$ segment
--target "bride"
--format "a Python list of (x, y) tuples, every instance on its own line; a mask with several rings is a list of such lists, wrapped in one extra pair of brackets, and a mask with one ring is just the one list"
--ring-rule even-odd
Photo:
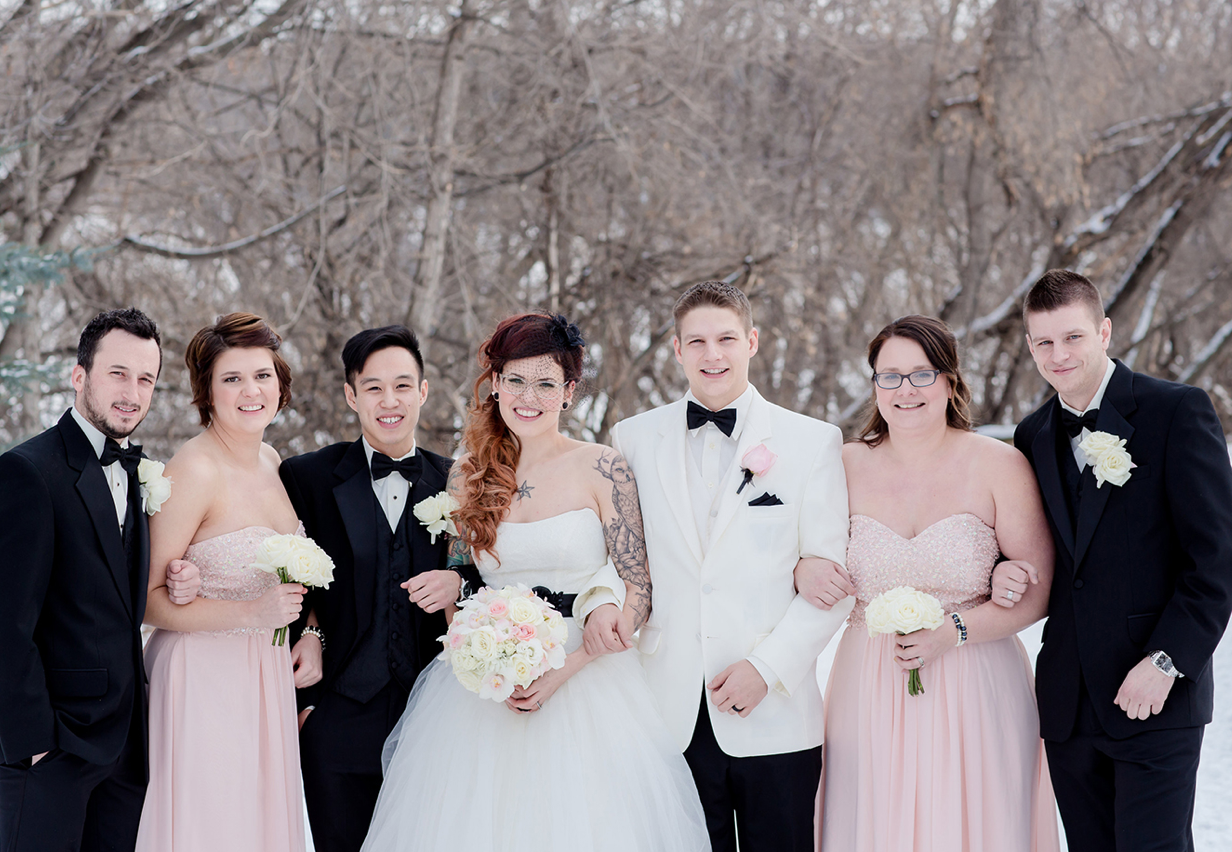
[(547, 588), (570, 628), (565, 665), (516, 690), (503, 705), (468, 692), (457, 682), (448, 663), (440, 657), (419, 677), (406, 710), (387, 743), (385, 779), (363, 851), (405, 850), (705, 850), (709, 849), (702, 811), (690, 772), (659, 717), (629, 637), (649, 614), (650, 586), (636, 487), (623, 457), (606, 447), (571, 439), (559, 433), (559, 413), (570, 406), (581, 373), (584, 343), (576, 327), (560, 316), (534, 313), (506, 318), (479, 350), (481, 370), (463, 438), (468, 451), (454, 466), (449, 485), (461, 507), (454, 515), (461, 535), (450, 554), (454, 560), (474, 558), (486, 584), (496, 589), (520, 583)]

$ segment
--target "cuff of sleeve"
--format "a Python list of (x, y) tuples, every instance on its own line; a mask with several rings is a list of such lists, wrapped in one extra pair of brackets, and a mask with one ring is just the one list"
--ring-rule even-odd
[(587, 616), (601, 605), (611, 603), (623, 608), (626, 591), (625, 585), (609, 559), (591, 579), (586, 589), (578, 594), (573, 607), (574, 618), (582, 625)]
[(783, 684), (769, 664), (754, 654), (745, 658), (752, 664), (769, 688), (774, 690), (785, 696), (790, 697), (790, 693)]

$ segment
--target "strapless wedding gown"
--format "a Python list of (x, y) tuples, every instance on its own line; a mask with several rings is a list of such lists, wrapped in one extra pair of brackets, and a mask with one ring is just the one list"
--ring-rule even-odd
[[(564, 683), (538, 711), (524, 714), (465, 690), (455, 679), (450, 665), (440, 656), (419, 676), (405, 712), (386, 745), (386, 774), (363, 852), (479, 852), (515, 850), (550, 852), (709, 850), (704, 818), (690, 771), (660, 717), (634, 649), (597, 658)], [(608, 557), (601, 522), (593, 510), (582, 509), (530, 523), (500, 525), (496, 542), (501, 564), (484, 555), (478, 565), (486, 585), (496, 588), (520, 583), (566, 593), (583, 593)], [(582, 629), (569, 617), (567, 651), (581, 646)]]
[(846, 565), (858, 598), (837, 651), (825, 697), (826, 719), (821, 852), (1055, 852), (1059, 845), (1054, 799), (1045, 762), (1029, 660), (1017, 636), (954, 648), (920, 671), (925, 694), (909, 696), (906, 676), (893, 660), (894, 635), (868, 636), (863, 613), (873, 597), (904, 584), (938, 597), (947, 612), (968, 610), (988, 600), (991, 572), (999, 552), (995, 532), (973, 513), (949, 516), (906, 540), (873, 518), (852, 515)]
[[(271, 645), (273, 631), (264, 627), (187, 633), (156, 629), (146, 647), (145, 657), (149, 680), (149, 779), (136, 850), (147, 852), (303, 852), (305, 845), (294, 678), (289, 647)], [(261, 527), (248, 527), (193, 543), (183, 557), (199, 567), (202, 598), (237, 601), (256, 599), (279, 582), (276, 576), (250, 567), (259, 544), (276, 531)]]

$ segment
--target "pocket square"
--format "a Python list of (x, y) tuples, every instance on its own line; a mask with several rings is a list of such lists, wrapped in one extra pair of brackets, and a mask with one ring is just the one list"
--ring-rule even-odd
[(753, 507), (766, 506), (774, 506), (783, 505), (783, 501), (773, 494), (766, 492), (750, 501), (748, 505)]

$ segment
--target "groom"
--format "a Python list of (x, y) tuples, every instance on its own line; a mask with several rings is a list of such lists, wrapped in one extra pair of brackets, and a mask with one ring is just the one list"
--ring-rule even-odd
[[(447, 630), (442, 608), (458, 600), (465, 583), (462, 573), (446, 569), (447, 537), (432, 537), (412, 512), (414, 505), (444, 490), (451, 459), (416, 448), (415, 429), (429, 389), (416, 335), (401, 325), (361, 331), (347, 342), (342, 352), (346, 404), (357, 414), (362, 434), (359, 440), (340, 443), (284, 461), (279, 473), (305, 530), (334, 560), (336, 577), (328, 589), (310, 591), (307, 624), (293, 650), (299, 694), (301, 759), (306, 803), (317, 852), (358, 852), (366, 835), (382, 780), (381, 756), (384, 742), (402, 713), (418, 673), (442, 650), (438, 638)], [(480, 576), (468, 565), (466, 579), (477, 588)]]
[[(1051, 270), (1031, 287), (1023, 311), (1029, 347), (1040, 373), (1058, 393), (1018, 426), (1014, 441), (1035, 469), (1050, 519), (1057, 555), (1043, 645), (1036, 662), (1039, 711), (1053, 785), (1071, 850), (1193, 850), (1191, 825), (1199, 754), (1205, 724), (1212, 720), (1213, 678), (1211, 659), (1232, 611), (1232, 471), (1223, 430), (1207, 394), (1200, 389), (1148, 377), (1106, 357), (1112, 329), (1096, 289), (1085, 277), (1067, 270)], [(1006, 585), (993, 586), (1004, 606)]]
[(841, 433), (833, 426), (778, 407), (764, 400), (748, 382), (749, 363), (759, 347), (749, 302), (738, 288), (714, 280), (690, 287), (676, 302), (674, 350), (691, 387), (684, 399), (618, 423), (612, 430), (613, 447), (629, 461), (638, 483), (653, 589), (651, 616), (641, 631), (640, 647), (647, 676), (668, 725), (693, 770), (714, 852), (743, 852), (814, 850), (814, 804), (822, 764), (823, 714), (815, 670), (816, 659), (854, 604), (850, 598), (826, 613), (796, 594), (792, 573), (802, 556), (844, 563), (848, 523), (847, 490), (841, 458)]
[[(137, 469), (142, 449), (127, 440), (147, 414), (162, 362), (158, 327), (142, 311), (132, 308), (99, 313), (82, 332), (71, 378), (76, 400), (57, 425), (0, 456), (0, 851), (41, 852), (48, 850), (133, 850), (148, 776), (145, 681), (140, 628), (145, 610), (150, 540)], [(188, 603), (196, 596), (199, 580), (195, 566), (178, 561), (169, 568), (167, 588), (173, 603)]]

